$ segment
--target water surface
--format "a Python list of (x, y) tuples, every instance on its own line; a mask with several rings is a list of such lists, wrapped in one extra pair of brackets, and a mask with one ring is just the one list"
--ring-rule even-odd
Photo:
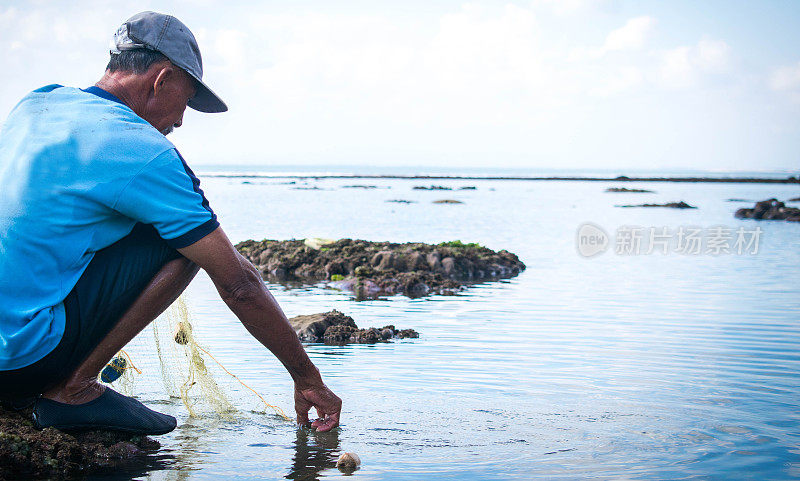
[[(421, 191), (411, 187), (432, 183), (418, 180), (328, 179), (287, 184), (285, 179), (203, 178), (203, 187), (232, 241), (315, 237), (437, 242), (458, 239), (516, 253), (529, 268), (517, 278), (473, 287), (456, 297), (390, 298), (355, 303), (347, 293), (316, 286), (293, 290), (269, 285), (288, 316), (338, 309), (354, 317), (360, 327), (391, 325), (419, 330), (421, 338), (379, 345), (307, 346), (328, 384), (344, 401), (341, 430), (326, 435), (302, 431), (274, 416), (245, 412), (233, 420), (189, 417), (180, 402), (143, 394), (144, 400), (179, 417), (179, 429), (162, 438), (161, 458), (134, 475), (151, 479), (343, 479), (333, 464), (341, 451), (358, 452), (364, 464), (350, 479), (457, 479), (461, 480), (536, 479), (784, 479), (800, 477), (800, 224), (734, 219), (734, 209), (752, 204), (725, 200), (797, 197), (800, 189), (793, 185), (643, 183), (626, 186), (653, 189), (655, 194), (604, 194), (608, 182), (434, 181), (452, 187), (475, 185), (477, 190)], [(613, 235), (620, 226), (762, 228), (757, 255), (616, 255), (613, 250), (589, 260), (577, 254), (575, 238), (577, 227), (589, 220)], [(201, 274), (189, 288), (188, 296), (200, 340), (230, 369), (270, 400), (292, 413), (291, 382), (280, 364), (248, 334), (219, 299), (207, 277)], [(681, 201), (700, 207), (695, 210), (619, 209), (614, 204)], [(464, 205), (431, 204), (442, 197), (463, 200)], [(378, 189), (342, 188), (354, 184), (378, 185)], [(388, 198), (414, 200), (412, 204), (387, 203)]]

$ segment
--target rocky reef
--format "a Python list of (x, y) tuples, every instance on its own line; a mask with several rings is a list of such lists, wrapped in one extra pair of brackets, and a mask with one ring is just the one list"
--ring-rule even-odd
[(605, 192), (610, 193), (652, 193), (655, 192), (651, 190), (631, 188), (619, 187), (610, 187), (605, 190)]
[(51, 428), (37, 430), (32, 423), (30, 409), (17, 412), (0, 407), (0, 479), (59, 478), (81, 475), (112, 468), (132, 459), (154, 452), (160, 447), (158, 442), (146, 437), (99, 431), (70, 434)]
[(668, 208), (683, 209), (696, 209), (697, 207), (688, 204), (682, 201), (678, 202), (673, 202), (662, 204), (648, 204), (626, 205), (620, 205), (616, 207), (626, 208), (641, 207), (651, 208), (658, 207)]
[(800, 222), (800, 209), (792, 207), (786, 207), (785, 203), (773, 198), (755, 203), (754, 208), (741, 208), (736, 211), (734, 215), (738, 218), (745, 218), (761, 220), (783, 220), (796, 222)]
[(389, 341), (393, 339), (418, 338), (419, 334), (413, 329), (398, 330), (392, 325), (388, 325), (381, 328), (375, 328), (359, 329), (352, 318), (336, 310), (323, 313), (295, 316), (288, 320), (297, 333), (302, 342), (323, 343), (331, 345), (342, 345), (350, 343), (371, 344)]
[(471, 284), (514, 277), (526, 268), (516, 255), (505, 250), (495, 251), (477, 244), (455, 241), (438, 244), (374, 242), (362, 240), (344, 239), (320, 243), (318, 239), (302, 240), (248, 240), (235, 245), (239, 252), (260, 269), (267, 280), (278, 282), (318, 283), (325, 280), (333, 287), (353, 291), (357, 299), (366, 299), (386, 295), (401, 294), (411, 297), (419, 297), (432, 294), (451, 294)]

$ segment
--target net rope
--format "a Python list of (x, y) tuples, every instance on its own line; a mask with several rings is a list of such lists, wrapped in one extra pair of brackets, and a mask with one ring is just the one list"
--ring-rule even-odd
[[(222, 364), (209, 350), (198, 342), (185, 298), (181, 296), (171, 305), (169, 309), (114, 357), (104, 371), (110, 368), (120, 373), (112, 383), (123, 392), (129, 395), (180, 398), (191, 417), (201, 417), (212, 413), (224, 418), (233, 418), (239, 410), (249, 406), (254, 411), (271, 412), (286, 421), (292, 421), (281, 408), (267, 402), (265, 398)], [(151, 331), (152, 338), (146, 334)]]

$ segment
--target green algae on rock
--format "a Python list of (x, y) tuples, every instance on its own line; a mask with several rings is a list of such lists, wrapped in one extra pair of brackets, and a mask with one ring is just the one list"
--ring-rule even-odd
[(302, 240), (248, 240), (235, 245), (239, 252), (257, 266), (269, 281), (312, 283), (327, 281), (331, 286), (354, 292), (356, 299), (367, 299), (385, 295), (402, 294), (412, 298), (435, 294), (451, 295), (468, 285), (514, 277), (520, 274), (526, 267), (516, 255), (505, 250), (495, 251), (476, 244), (457, 241), (439, 244), (374, 242), (363, 240), (341, 239), (317, 249), (310, 247)]

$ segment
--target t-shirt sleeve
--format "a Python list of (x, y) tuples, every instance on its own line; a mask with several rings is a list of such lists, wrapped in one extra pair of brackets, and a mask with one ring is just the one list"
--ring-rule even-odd
[(198, 241), (219, 227), (219, 223), (204, 194), (199, 186), (200, 182), (176, 150), (170, 149), (149, 162), (122, 190), (113, 208), (122, 214), (140, 222), (153, 225), (163, 239), (172, 247), (176, 249), (188, 246)]

